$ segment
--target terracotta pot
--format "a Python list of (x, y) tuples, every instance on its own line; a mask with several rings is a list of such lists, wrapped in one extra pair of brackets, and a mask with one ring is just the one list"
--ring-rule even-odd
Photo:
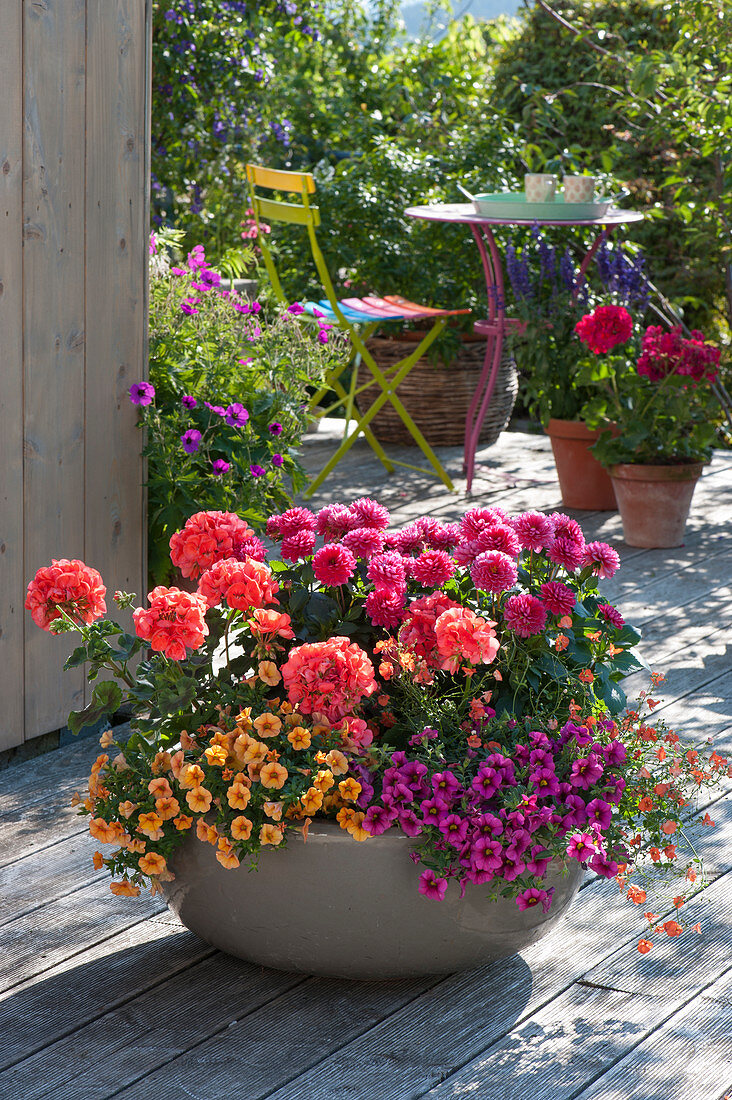
[(564, 507), (569, 509), (586, 510), (614, 510), (618, 507), (610, 476), (591, 452), (590, 448), (598, 438), (599, 432), (588, 429), (583, 422), (553, 419), (549, 420), (546, 431), (550, 438)]
[(556, 889), (548, 914), (539, 906), (521, 912), (513, 899), (487, 900), (488, 886), (469, 886), (463, 900), (456, 882), (450, 882), (444, 900), (427, 899), (418, 892), (419, 869), (409, 857), (415, 843), (396, 829), (358, 843), (332, 821), (314, 821), (305, 843), (294, 837), (283, 850), (265, 849), (259, 854), (257, 870), (249, 870), (245, 863), (233, 870), (222, 868), (215, 858), (215, 849), (192, 834), (168, 862), (176, 880), (161, 884), (168, 904), (185, 926), (216, 947), (251, 962), (280, 969), (355, 979), (390, 979), (464, 970), (517, 952), (537, 941), (558, 922), (577, 893), (585, 871), (574, 859), (566, 871), (561, 863), (549, 867), (545, 884)]
[(609, 471), (615, 490), (623, 525), (624, 539), (629, 546), (647, 548), (670, 548), (682, 545), (685, 526), (695, 485), (703, 470), (703, 463), (688, 463), (673, 465), (654, 465), (628, 464), (611, 467)]

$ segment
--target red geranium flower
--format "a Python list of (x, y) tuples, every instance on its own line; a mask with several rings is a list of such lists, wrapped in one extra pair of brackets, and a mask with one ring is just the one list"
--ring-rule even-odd
[(63, 610), (73, 619), (89, 624), (102, 616), (106, 611), (106, 588), (98, 571), (88, 566), (80, 560), (54, 559), (51, 565), (40, 568), (28, 586), (25, 607), (29, 610), (35, 623), (43, 629), (48, 631), (52, 622), (61, 617)]

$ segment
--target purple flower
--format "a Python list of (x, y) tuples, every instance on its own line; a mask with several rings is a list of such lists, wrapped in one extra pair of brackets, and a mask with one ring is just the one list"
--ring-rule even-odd
[(456, 814), (452, 813), (444, 817), (439, 823), (438, 828), (451, 846), (457, 848), (461, 847), (466, 837), (468, 830), (468, 821)]
[(181, 400), (182, 405), (186, 408), (191, 409), (197, 407), (197, 400), (192, 396), (188, 395), (184, 395)]
[(274, 422), (268, 425), (268, 431), (274, 436), (278, 436), (283, 432), (283, 427), (281, 423), (277, 422)]
[(226, 415), (226, 410), (221, 406), (213, 405), (206, 401), (203, 401), (204, 406), (217, 415), (222, 417)]
[(265, 475), (266, 471), (263, 467), (257, 464), (252, 464), (250, 467), (250, 472), (253, 477), (260, 477)]
[(533, 887), (527, 889), (517, 896), (515, 900), (519, 909), (524, 910), (535, 906), (541, 904), (544, 912), (547, 912), (551, 904), (551, 895), (545, 890)]
[(249, 419), (249, 414), (246, 408), (240, 403), (233, 403), (228, 406), (225, 411), (225, 418), (228, 425), (235, 427), (244, 427)]
[(605, 853), (599, 852), (590, 861), (589, 867), (604, 878), (614, 878), (618, 871), (618, 863), (610, 859)]
[(196, 314), (200, 311), (196, 308), (195, 308), (199, 301), (199, 299), (192, 297), (182, 300), (180, 307), (181, 311), (188, 315), (192, 315)]
[(400, 810), (398, 816), (399, 825), (402, 830), (407, 836), (412, 837), (419, 835), (422, 831), (422, 825), (413, 809)]
[(597, 798), (590, 801), (586, 807), (589, 822), (598, 824), (603, 830), (608, 828), (611, 822), (612, 816), (611, 806), (604, 800)]
[(596, 753), (590, 752), (586, 758), (579, 758), (573, 762), (569, 781), (572, 786), (587, 790), (597, 782), (603, 773), (603, 767)]
[(152, 403), (155, 394), (155, 390), (151, 383), (144, 382), (132, 384), (129, 390), (130, 401), (135, 405), (146, 406)]
[(281, 454), (275, 453), (272, 457), (271, 461), (273, 466), (277, 467), (281, 467), (283, 464), (283, 457)]
[(482, 836), (471, 846), (470, 857), (472, 867), (476, 869), (495, 872), (500, 868), (503, 860), (503, 850), (499, 841)]
[(323, 328), (319, 328), (317, 335), (317, 341), (323, 345), (327, 345), (329, 341), (327, 330)]
[(419, 877), (419, 892), (427, 897), (439, 900), (444, 898), (448, 884), (446, 879), (438, 878), (433, 870), (425, 870)]
[(566, 850), (567, 856), (576, 858), (579, 862), (585, 862), (597, 853), (597, 849), (593, 837), (585, 833), (580, 834), (575, 834), (571, 836)]
[(397, 815), (397, 811), (393, 809), (388, 809), (378, 805), (371, 805), (364, 816), (363, 828), (373, 836), (379, 836), (390, 828), (396, 819)]
[(287, 307), (287, 312), (293, 315), (299, 315), (304, 313), (304, 307), (300, 303), (296, 302)]
[(199, 448), (202, 437), (202, 433), (196, 429), (189, 429), (180, 437), (184, 451), (188, 454), (194, 454)]
[(214, 476), (220, 476), (227, 472), (230, 468), (230, 464), (224, 460), (220, 459), (217, 459), (212, 462), (213, 472)]

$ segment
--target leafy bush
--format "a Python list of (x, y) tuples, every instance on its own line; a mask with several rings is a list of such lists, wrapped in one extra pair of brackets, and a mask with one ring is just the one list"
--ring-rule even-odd
[(157, 254), (150, 294), (150, 383), (131, 387), (131, 400), (140, 406), (147, 439), (143, 451), (148, 463), (149, 569), (153, 584), (170, 579), (169, 538), (191, 514), (202, 509), (237, 511), (259, 530), (273, 507), (287, 506), (291, 491), (299, 491), (308, 483), (295, 452), (305, 430), (308, 387), (320, 384), (326, 371), (344, 352), (343, 342), (329, 333), (328, 326), (306, 328), (288, 309), (272, 312), (220, 288), (220, 275), (207, 266), (202, 247), (197, 245), (183, 266), (169, 267)]

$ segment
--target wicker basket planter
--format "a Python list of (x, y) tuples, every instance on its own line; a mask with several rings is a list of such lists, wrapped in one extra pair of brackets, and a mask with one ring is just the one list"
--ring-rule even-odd
[[(435, 365), (425, 358), (420, 359), (399, 387), (398, 396), (430, 445), (461, 445), (464, 440), (466, 416), (483, 367), (486, 351), (486, 340), (466, 338), (455, 360), (447, 366)], [(493, 444), (508, 424), (518, 392), (518, 378), (515, 362), (505, 349), (492, 398), (480, 435), (480, 443), (485, 446)], [(391, 404), (386, 402), (370, 425), (380, 442), (413, 446), (414, 442)], [(374, 337), (366, 343), (380, 368), (386, 369), (408, 356), (415, 344), (403, 338), (395, 339)], [(382, 391), (374, 383), (359, 395), (359, 408), (363, 414)], [(358, 386), (364, 385), (371, 378), (368, 370), (361, 364), (358, 376)]]

